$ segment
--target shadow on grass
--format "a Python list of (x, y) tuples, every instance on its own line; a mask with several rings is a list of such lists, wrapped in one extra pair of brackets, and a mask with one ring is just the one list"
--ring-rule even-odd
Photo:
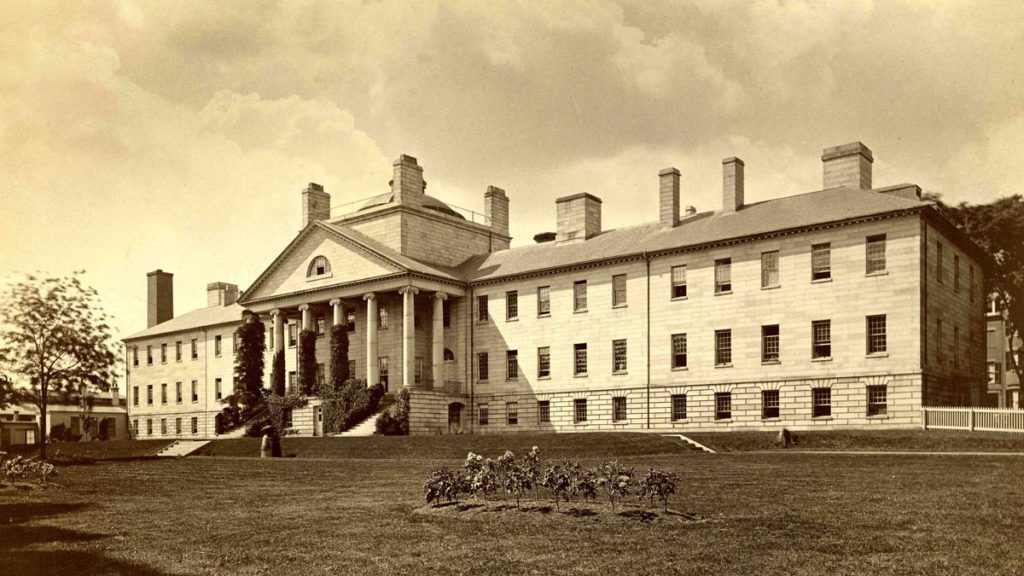
[(99, 574), (145, 576), (164, 576), (165, 572), (140, 564), (128, 563), (92, 552), (63, 550), (43, 551), (24, 551), (4, 552), (3, 570), (10, 574), (55, 575), (65, 576), (69, 574)]
[(86, 542), (101, 539), (107, 535), (82, 532), (51, 526), (32, 526), (14, 525), (12, 526), (0, 526), (0, 548), (9, 548), (20, 547), (38, 543), (69, 542)]
[(596, 511), (588, 509), (571, 508), (562, 512), (565, 514), (574, 517), (586, 517), (595, 516), (598, 514)]
[(41, 502), (35, 503), (25, 502), (19, 503), (0, 504), (0, 524), (9, 524), (22, 523), (35, 518), (47, 517), (74, 512), (90, 507), (92, 503), (49, 503)]
[(646, 523), (652, 521), (659, 516), (655, 513), (647, 510), (639, 509), (635, 509), (633, 510), (619, 512), (618, 516), (631, 519), (636, 519)]

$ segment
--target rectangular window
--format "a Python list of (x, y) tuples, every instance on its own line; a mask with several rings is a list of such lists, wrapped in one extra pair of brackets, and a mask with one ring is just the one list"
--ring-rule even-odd
[(514, 320), (518, 318), (518, 291), (508, 291), (506, 294), (506, 320)]
[[(318, 388), (325, 384), (325, 367), (324, 363), (316, 363), (315, 368), (315, 381)], [(235, 386), (237, 390), (238, 383), (236, 378)]]
[(767, 363), (775, 363), (779, 362), (780, 356), (780, 334), (778, 325), (767, 325), (762, 327), (762, 362)]
[(825, 280), (831, 278), (831, 270), (830, 243), (813, 244), (811, 248), (812, 254), (812, 281), (817, 280)]
[(477, 354), (478, 380), (481, 381), (485, 381), (489, 380), (489, 371), (488, 352), (481, 352)]
[(175, 418), (175, 434), (177, 435), (181, 435), (182, 433), (182, 420), (179, 416), (179, 418)]
[(346, 324), (348, 332), (354, 332), (356, 328), (356, 315), (355, 310), (350, 309), (346, 309), (345, 316), (346, 314)]
[(191, 358), (195, 361), (198, 357), (198, 341), (194, 337), (191, 341)]
[(731, 419), (731, 392), (719, 392), (715, 394), (715, 419), (720, 420)]
[(479, 425), (483, 426), (488, 425), (489, 415), (489, 409), (487, 403), (480, 403), (478, 407)]
[(538, 419), (539, 423), (550, 423), (550, 401), (546, 400), (538, 401)]
[(937, 363), (941, 365), (943, 361), (942, 349), (943, 335), (943, 326), (942, 319), (940, 318), (936, 320), (936, 358)]
[(579, 312), (587, 310), (587, 284), (585, 280), (574, 282), (574, 311)]
[(582, 423), (587, 421), (587, 400), (584, 398), (574, 399), (574, 423)]
[(378, 309), (378, 328), (382, 330), (389, 328), (389, 314), (387, 306), (381, 302)]
[(940, 284), (944, 283), (943, 246), (941, 242), (937, 242), (936, 249), (937, 252), (936, 273), (937, 282)]
[(147, 345), (147, 365), (151, 365), (153, 364), (153, 360), (152, 347), (151, 345)]
[(762, 390), (762, 419), (779, 418), (780, 398), (779, 390)]
[(324, 337), (326, 330), (326, 321), (324, 315), (317, 315), (315, 321), (315, 327), (316, 333), (318, 338)]
[(731, 355), (731, 330), (717, 330), (715, 333), (715, 363), (719, 366), (730, 365), (732, 360)]
[(518, 425), (518, 403), (514, 401), (512, 402), (505, 402), (507, 425)]
[(294, 394), (296, 391), (296, 372), (291, 370), (288, 374), (288, 383), (287, 394)]
[(182, 382), (176, 382), (176, 403), (180, 405), (183, 401), (183, 397)]
[(138, 419), (134, 419), (133, 418), (131, 427), (132, 429), (131, 431), (135, 437), (138, 437), (139, 433), (139, 421)]
[(826, 417), (831, 415), (831, 388), (812, 388), (812, 417)]
[(866, 240), (866, 273), (869, 274), (879, 272), (886, 270), (886, 234), (868, 236)]
[(613, 340), (612, 346), (613, 348), (613, 373), (625, 373), (627, 370), (627, 342), (624, 338), (617, 340)]
[(488, 296), (482, 295), (477, 297), (478, 319), (479, 322), (487, 322), (489, 317), (488, 310)]
[(612, 303), (613, 307), (624, 306), (627, 304), (626, 274), (621, 274), (612, 276)]
[(868, 405), (867, 416), (883, 415), (887, 414), (887, 385), (875, 385), (867, 387)]
[(379, 379), (385, 390), (387, 390), (389, 381), (389, 360), (387, 356), (380, 356), (378, 359), (378, 369)]
[(192, 402), (198, 402), (199, 398), (198, 393), (198, 380), (191, 380), (191, 396)]
[(583, 343), (581, 344), (574, 344), (574, 375), (578, 376), (587, 375), (587, 344)]
[(175, 348), (175, 360), (179, 363), (182, 359), (182, 341), (176, 341)]
[(960, 259), (959, 255), (954, 255), (954, 290), (959, 293), (960, 287)]
[(297, 324), (293, 323), (288, 323), (288, 347), (295, 347), (297, 339)]
[(167, 361), (167, 344), (162, 342), (161, 347), (161, 363), (166, 363)]
[(685, 264), (671, 267), (671, 279), (672, 285), (671, 298), (687, 298), (687, 285), (686, 276), (687, 268)]
[(349, 362), (349, 379), (356, 379), (356, 360), (352, 359)]
[(687, 339), (686, 334), (672, 334), (672, 368), (674, 369), (687, 367)]
[(220, 357), (222, 353), (222, 335), (215, 335), (215, 356)]
[(517, 350), (510, 350), (506, 352), (506, 380), (518, 380), (518, 355)]
[(191, 432), (194, 436), (198, 434), (198, 418), (196, 417), (192, 417), (191, 420)]
[(153, 405), (154, 401), (153, 394), (153, 385), (151, 385), (153, 384), (147, 385), (147, 405)]
[(138, 399), (139, 391), (139, 387), (135, 385), (132, 389), (132, 399), (134, 407), (139, 405), (139, 397)]
[(538, 378), (546, 378), (550, 377), (550, 347), (540, 347), (538, 350)]
[(779, 251), (770, 251), (761, 254), (761, 287), (766, 288), (779, 286)]
[(959, 327), (955, 326), (953, 331), (954, 339), (954, 367), (959, 368), (960, 364), (959, 345)]
[(133, 366), (137, 366), (139, 365), (138, 354), (138, 346), (133, 346), (132, 350)]
[(153, 433), (153, 423), (152, 419), (147, 419), (147, 435), (152, 437)]
[(887, 352), (886, 333), (886, 315), (867, 316), (867, 354), (882, 353)]
[(161, 387), (161, 404), (168, 404), (167, 384), (162, 382)]
[(160, 423), (160, 431), (161, 435), (165, 435), (166, 436), (168, 432), (167, 425), (167, 419), (165, 418), (161, 418)]
[(627, 401), (625, 396), (617, 396), (612, 398), (612, 406), (613, 410), (612, 419), (616, 422), (620, 422), (627, 419)]
[(268, 344), (268, 349), (273, 350), (275, 346), (274, 337), (274, 330), (273, 326), (267, 326), (266, 337)]
[(812, 321), (812, 359), (823, 358), (831, 358), (831, 324), (830, 320)]
[(282, 426), (286, 429), (293, 427), (293, 411), (290, 407), (282, 410)]
[(542, 286), (537, 289), (537, 314), (541, 317), (550, 315), (550, 286)]
[(715, 294), (722, 294), (731, 292), (732, 288), (731, 279), (731, 258), (715, 260), (714, 270), (715, 276)]
[(215, 400), (222, 400), (223, 397), (222, 392), (222, 378), (215, 378)]
[(418, 384), (422, 383), (423, 373), (423, 357), (416, 356), (415, 358), (414, 379), (414, 383)]
[(671, 402), (672, 410), (671, 417), (672, 421), (679, 421), (687, 419), (687, 409), (686, 394), (676, 394), (671, 396)]

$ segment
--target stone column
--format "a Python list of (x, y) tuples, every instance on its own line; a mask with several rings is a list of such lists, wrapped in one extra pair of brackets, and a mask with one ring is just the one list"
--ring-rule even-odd
[(444, 326), (443, 321), (443, 306), (448, 294), (441, 292), (436, 292), (434, 296), (433, 306), (432, 331), (432, 371), (434, 390), (443, 389), (444, 364), (443, 352), (444, 348), (443, 333)]
[(345, 309), (340, 299), (333, 299), (329, 302), (333, 309), (333, 325), (336, 326), (342, 325), (346, 323), (345, 314)]
[(402, 376), (403, 382), (403, 387), (410, 388), (414, 385), (415, 353), (415, 295), (419, 292), (416, 288), (409, 286), (399, 289), (399, 293), (403, 295), (403, 372)]
[(286, 349), (285, 338), (284, 315), (280, 309), (273, 309), (271, 313), (273, 320), (273, 327), (274, 351)]
[(379, 381), (379, 374), (377, 336), (378, 310), (376, 297), (374, 293), (368, 293), (363, 295), (363, 299), (367, 302), (366, 339), (367, 350), (366, 355), (366, 377), (368, 386), (376, 385)]
[(301, 330), (313, 330), (314, 319), (312, 310), (308, 304), (301, 304), (298, 308), (302, 315), (301, 318)]

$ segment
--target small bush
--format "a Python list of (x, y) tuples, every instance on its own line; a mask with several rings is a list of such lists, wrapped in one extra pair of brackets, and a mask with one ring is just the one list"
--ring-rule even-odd
[(425, 496), (427, 503), (441, 503), (442, 499), (452, 502), (458, 502), (459, 494), (468, 492), (468, 487), (463, 477), (457, 473), (451, 471), (446, 468), (441, 468), (433, 470), (424, 485)]
[(51, 441), (63, 441), (68, 430), (64, 424), (58, 424), (51, 427), (48, 437)]
[(675, 493), (675, 489), (679, 479), (677, 474), (669, 472), (660, 471), (653, 468), (650, 468), (647, 474), (641, 482), (638, 497), (641, 501), (646, 497), (650, 502), (652, 506), (655, 499), (661, 500), (664, 504), (665, 511), (668, 512), (668, 504), (670, 496)]
[(621, 467), (616, 459), (599, 465), (594, 471), (597, 479), (597, 484), (605, 493), (608, 497), (611, 508), (614, 510), (614, 504), (616, 496), (620, 499), (630, 494), (633, 485), (635, 481), (633, 469)]
[(12, 457), (6, 452), (0, 452), (0, 472), (9, 484), (13, 484), (17, 480), (21, 479), (35, 482), (40, 485), (46, 485), (52, 476), (57, 475), (57, 469), (53, 464), (33, 458), (25, 458), (19, 455)]

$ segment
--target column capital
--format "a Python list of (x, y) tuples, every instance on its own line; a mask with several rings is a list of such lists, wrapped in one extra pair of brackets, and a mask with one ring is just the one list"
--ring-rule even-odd
[(298, 306), (298, 310), (301, 312), (305, 312), (305, 311), (310, 309), (310, 305), (308, 304), (302, 304)]
[(278, 316), (280, 315), (283, 316), (283, 312), (280, 308), (276, 308), (272, 310), (268, 313), (273, 317)]
[(406, 286), (398, 289), (398, 292), (401, 294), (411, 293), (411, 294), (415, 295), (419, 293), (419, 289), (411, 286)]
[(362, 297), (363, 299), (368, 301), (373, 300), (376, 298), (376, 294), (372, 292), (371, 292), (364, 294)]
[(329, 301), (329, 305), (334, 306), (338, 306), (342, 304), (342, 300), (339, 298), (334, 298)]
[(434, 293), (434, 298), (435, 298), (443, 301), (447, 299), (448, 297), (447, 293), (446, 293), (439, 291)]

